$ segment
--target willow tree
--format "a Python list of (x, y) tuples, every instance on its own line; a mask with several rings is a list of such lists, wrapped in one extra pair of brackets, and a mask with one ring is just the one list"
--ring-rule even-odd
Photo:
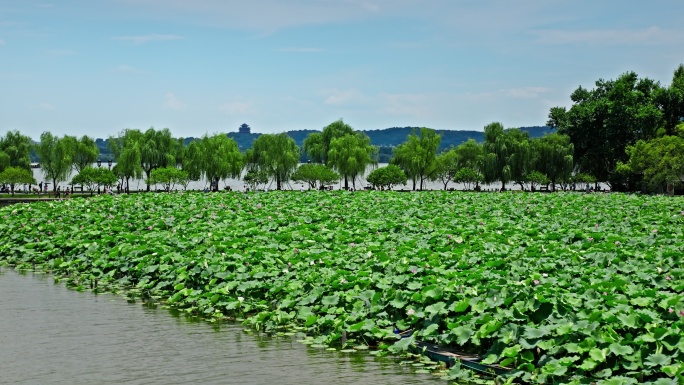
[[(6, 167), (17, 167), (31, 171), (30, 162), (31, 164), (30, 155), (32, 147), (32, 140), (27, 136), (23, 135), (18, 131), (10, 131), (6, 133), (6, 135), (0, 138), (0, 171), (2, 171), (2, 159), (5, 159)], [(1, 154), (5, 153), (6, 157)]]
[(143, 177), (142, 165), (141, 144), (143, 134), (139, 130), (125, 129), (117, 138), (109, 137), (109, 145), (110, 149), (115, 156), (116, 164), (113, 169), (115, 175), (125, 181), (125, 190), (129, 192), (129, 182), (131, 178), (138, 179)]
[(149, 181), (151, 176), (151, 171), (158, 168), (176, 164), (175, 156), (178, 152), (177, 147), (178, 143), (172, 136), (168, 128), (163, 129), (158, 131), (153, 128), (149, 128), (142, 136), (139, 143), (141, 158), (141, 167), (146, 176), (147, 182), (147, 191), (150, 191), (150, 185)]
[(303, 142), (303, 151), (311, 157), (312, 161), (327, 164), (332, 141), (343, 136), (355, 134), (353, 128), (340, 119), (330, 124), (323, 128), (322, 132), (310, 134)]
[(573, 159), (574, 147), (568, 136), (555, 133), (544, 136), (535, 140), (535, 151), (538, 157), (536, 164), (536, 170), (545, 175), (551, 183), (553, 191), (557, 190), (555, 186), (559, 181), (569, 179), (573, 170)]
[(181, 158), (181, 169), (188, 173), (188, 179), (192, 181), (199, 181), (203, 174), (203, 161), (204, 155), (203, 147), (201, 144), (201, 140), (194, 140), (187, 145), (183, 150), (183, 154)]
[(484, 127), (484, 140), (483, 149), (484, 153), (483, 157), (482, 172), (484, 182), (488, 184), (498, 181), (502, 183), (502, 189), (505, 190), (506, 184), (512, 179), (512, 172), (510, 164), (510, 158), (513, 148), (510, 138), (506, 133), (502, 124), (498, 122), (494, 122)]
[(508, 164), (510, 167), (510, 177), (512, 181), (520, 185), (521, 189), (525, 190), (525, 184), (528, 180), (528, 175), (534, 170), (536, 155), (532, 148), (530, 143), (529, 134), (516, 128), (505, 130), (506, 139), (508, 143), (510, 155), (509, 154)]
[(202, 175), (209, 181), (212, 188), (218, 189), (219, 181), (228, 178), (239, 178), (244, 166), (244, 157), (240, 152), (237, 143), (233, 139), (228, 137), (224, 134), (216, 134), (212, 136), (205, 135), (199, 142), (197, 149), (193, 151), (195, 159), (191, 163), (197, 164)]
[(330, 150), (328, 154), (328, 165), (338, 172), (344, 180), (344, 188), (349, 189), (349, 180), (351, 179), (353, 188), (356, 188), (355, 184), (356, 178), (364, 175), (369, 165), (378, 164), (375, 160), (378, 151), (376, 147), (371, 145), (370, 138), (364, 133), (358, 132), (353, 134), (349, 134), (336, 138), (331, 141)]
[(85, 168), (93, 165), (97, 160), (100, 154), (99, 148), (97, 146), (94, 139), (84, 134), (80, 139), (69, 137), (72, 142), (72, 158), (73, 166), (76, 172), (79, 173)]
[(256, 170), (265, 172), (272, 180), (276, 182), (276, 189), (281, 190), (284, 183), (288, 181), (292, 173), (296, 170), (299, 160), (299, 149), (293, 139), (285, 133), (279, 134), (264, 134), (258, 137), (252, 144), (252, 149), (246, 151), (245, 156), (246, 161), (250, 170)]
[(36, 147), (36, 152), (40, 160), (41, 168), (46, 179), (51, 180), (55, 189), (58, 183), (67, 180), (71, 174), (72, 166), (72, 151), (71, 144), (68, 138), (61, 138), (54, 136), (49, 132), (45, 132), (40, 136), (40, 141)]
[(442, 137), (434, 130), (427, 128), (420, 128), (420, 135), (413, 132), (407, 137), (407, 141), (399, 145), (395, 150), (391, 163), (398, 165), (413, 182), (413, 189), (416, 190), (416, 182), (419, 182), (419, 189), (423, 191), (424, 182), (431, 177), (437, 170), (436, 154)]

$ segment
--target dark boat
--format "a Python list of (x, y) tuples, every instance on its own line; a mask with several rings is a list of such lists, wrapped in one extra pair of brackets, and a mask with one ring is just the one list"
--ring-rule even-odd
[(444, 362), (449, 367), (453, 366), (456, 362), (460, 362), (461, 366), (480, 373), (495, 376), (504, 376), (510, 373), (511, 368), (503, 367), (497, 364), (486, 364), (482, 363), (482, 357), (439, 346), (434, 344), (421, 341), (414, 341), (414, 350), (419, 353), (424, 355), (435, 361)]
[[(449, 368), (458, 362), (465, 368), (475, 371), (482, 374), (493, 376), (505, 376), (511, 372), (512, 368), (504, 367), (497, 364), (486, 364), (482, 363), (482, 357), (478, 355), (463, 352), (422, 341), (417, 340), (413, 342), (412, 350), (417, 354), (422, 354), (434, 361), (445, 363)], [(400, 332), (396, 330), (394, 331), (403, 338), (409, 337), (414, 333), (411, 330)]]

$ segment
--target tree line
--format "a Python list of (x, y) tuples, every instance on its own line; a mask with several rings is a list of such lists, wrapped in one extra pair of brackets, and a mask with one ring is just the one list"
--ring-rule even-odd
[[(389, 188), (410, 182), (414, 190), (424, 190), (426, 181), (439, 181), (447, 188), (449, 182), (463, 183), (467, 189), (479, 189), (482, 184), (500, 183), (503, 189), (515, 184), (524, 189), (567, 189), (578, 184), (605, 182), (616, 191), (661, 191), (669, 184), (680, 186), (684, 183), (684, 66), (680, 65), (674, 72), (672, 83), (668, 87), (630, 71), (613, 80), (597, 80), (595, 89), (587, 90), (581, 86), (571, 94), (572, 107), (551, 107), (548, 124), (557, 131), (534, 139), (526, 130), (505, 127), (497, 121), (484, 127), (483, 142), (470, 140), (440, 151), (441, 136), (438, 131), (427, 128), (413, 130), (403, 142), (392, 149), (390, 165), (373, 170), (365, 179), (376, 188)], [(161, 185), (166, 189), (204, 179), (214, 191), (221, 180), (242, 178), (251, 189), (270, 182), (281, 190), (289, 180), (304, 182), (311, 188), (323, 188), (342, 180), (345, 188), (355, 188), (370, 166), (377, 166), (379, 151), (365, 132), (355, 130), (341, 119), (315, 132), (308, 133), (301, 146), (285, 133), (259, 135), (247, 151), (241, 151), (236, 141), (225, 134), (205, 135), (188, 143), (182, 138), (174, 138), (168, 129), (127, 129), (107, 140), (116, 163), (112, 170), (92, 168), (101, 152), (91, 137), (54, 136), (49, 131), (42, 134), (37, 144), (17, 131), (12, 131), (0, 138), (0, 183), (8, 185), (36, 183), (30, 172), (30, 152), (35, 151), (45, 178), (55, 186), (76, 174), (71, 182), (87, 185), (90, 189), (118, 184), (127, 190), (130, 179), (145, 179), (148, 192), (153, 185)], [(301, 155), (305, 155), (314, 163), (300, 164)]]

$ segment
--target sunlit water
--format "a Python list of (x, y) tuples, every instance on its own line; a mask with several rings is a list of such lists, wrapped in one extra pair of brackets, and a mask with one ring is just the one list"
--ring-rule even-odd
[(281, 384), (444, 384), (448, 383), (429, 374), (418, 374), (409, 366), (403, 366), (395, 359), (373, 357), (363, 352), (349, 353), (332, 352), (306, 346), (290, 338), (255, 336), (244, 333), (242, 326), (234, 324), (217, 325), (190, 319), (159, 308), (154, 309), (131, 303), (115, 295), (73, 291), (54, 283), (50, 277), (34, 273), (20, 274), (8, 268), (0, 268), (0, 384)]

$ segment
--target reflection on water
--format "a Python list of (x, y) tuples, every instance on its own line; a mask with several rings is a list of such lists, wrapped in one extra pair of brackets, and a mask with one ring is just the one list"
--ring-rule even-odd
[(73, 291), (54, 284), (50, 277), (34, 273), (21, 274), (6, 268), (0, 270), (0, 384), (309, 384), (333, 383), (338, 384), (446, 384), (430, 374), (418, 374), (389, 358), (375, 358), (365, 353), (341, 353), (312, 348), (296, 342), (294, 338), (273, 338), (262, 335), (253, 336), (243, 333), (243, 327), (235, 324), (213, 324), (188, 318), (177, 312), (127, 303), (125, 299), (112, 295)]

